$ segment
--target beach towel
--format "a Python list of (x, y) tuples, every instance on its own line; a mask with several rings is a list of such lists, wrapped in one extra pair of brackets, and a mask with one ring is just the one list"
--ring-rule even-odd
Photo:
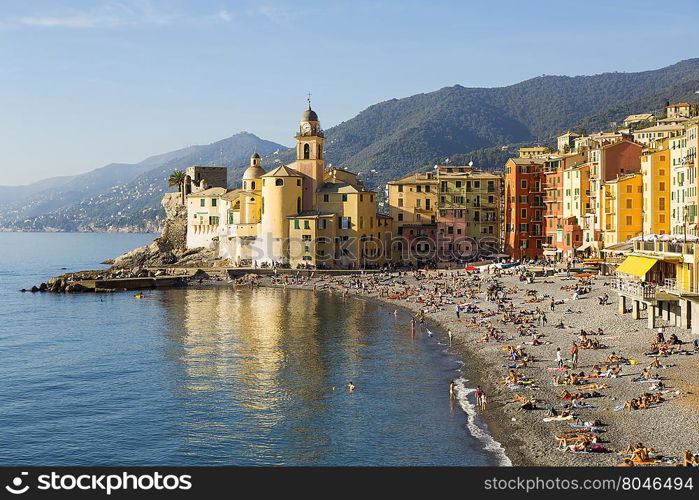
[(562, 421), (571, 420), (574, 418), (573, 415), (569, 415), (564, 417), (562, 416), (550, 417), (546, 417), (542, 420), (545, 422)]

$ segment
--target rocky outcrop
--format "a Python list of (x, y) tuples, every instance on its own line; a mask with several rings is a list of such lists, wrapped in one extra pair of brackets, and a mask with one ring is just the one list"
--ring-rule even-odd
[(187, 228), (186, 207), (183, 202), (180, 193), (166, 193), (162, 200), (162, 205), (168, 217), (163, 224), (161, 236), (157, 238), (149, 245), (137, 248), (114, 259), (112, 269), (140, 269), (148, 267), (176, 266), (187, 267), (206, 267), (214, 265), (216, 258), (215, 252), (204, 248), (187, 249), (186, 245), (187, 237)]

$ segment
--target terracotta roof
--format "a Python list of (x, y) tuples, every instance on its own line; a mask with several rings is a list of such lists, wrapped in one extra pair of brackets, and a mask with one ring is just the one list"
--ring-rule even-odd
[(267, 173), (261, 176), (264, 177), (305, 177), (301, 173), (285, 165), (283, 165), (273, 169)]
[(232, 201), (244, 194), (244, 191), (240, 189), (233, 189), (235, 190), (230, 190), (221, 196), (221, 198), (228, 201)]
[(517, 157), (519, 158), (511, 158), (507, 161), (511, 161), (517, 165), (523, 165), (538, 164), (542, 165), (546, 162), (545, 161), (540, 159), (534, 158), (521, 158)]
[(355, 186), (350, 184), (344, 183), (324, 183), (319, 190), (319, 192), (324, 193), (375, 193), (375, 191), (371, 191), (363, 187)]
[(189, 194), (188, 197), (219, 197), (227, 192), (227, 188), (217, 187), (212, 187), (204, 190)]

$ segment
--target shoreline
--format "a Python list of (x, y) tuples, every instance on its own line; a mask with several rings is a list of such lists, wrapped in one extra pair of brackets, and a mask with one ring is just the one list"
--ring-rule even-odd
[[(695, 453), (699, 448), (699, 409), (697, 405), (699, 356), (670, 356), (661, 359), (668, 369), (658, 370), (670, 392), (664, 395), (664, 402), (647, 410), (617, 411), (618, 406), (648, 389), (648, 385), (632, 381), (653, 358), (642, 356), (654, 334), (645, 327), (646, 319), (630, 320), (616, 313), (617, 295), (604, 283), (605, 277), (593, 278), (590, 292), (572, 303), (570, 293), (557, 290), (576, 283), (575, 279), (537, 278), (534, 284), (521, 283), (513, 275), (504, 275), (499, 279), (507, 286), (519, 286), (520, 292), (511, 296), (511, 302), (526, 306), (528, 302), (520, 295), (523, 289), (537, 290), (541, 296), (554, 297), (561, 303), (556, 312), (545, 311), (549, 318), (548, 326), (539, 328), (544, 344), (540, 346), (525, 346), (536, 361), (522, 371), (540, 384), (538, 392), (522, 391), (523, 395), (533, 395), (539, 403), (536, 410), (522, 411), (510, 402), (515, 393), (503, 387), (502, 379), (507, 373), (501, 347), (524, 343), (532, 338), (506, 335), (506, 341), (495, 343), (477, 343), (476, 339), (485, 328), (466, 328), (453, 317), (452, 304), (425, 314), (425, 325), (448, 344), (446, 331), (450, 328), (455, 336), (451, 351), (464, 362), (462, 371), (471, 386), (480, 385), (489, 397), (489, 406), (477, 415), (495, 441), (501, 445), (512, 464), (518, 466), (614, 466), (625, 458), (613, 452), (624, 450), (628, 444), (641, 442), (666, 456), (680, 459), (685, 448)], [(587, 371), (613, 352), (637, 359), (639, 364), (624, 366), (621, 377), (599, 380), (610, 387), (599, 391), (601, 396), (588, 400), (592, 408), (573, 411), (583, 420), (600, 419), (603, 423), (600, 432), (600, 442), (610, 453), (578, 453), (558, 451), (556, 435), (571, 429), (568, 422), (543, 423), (546, 409), (553, 405), (560, 409), (562, 401), (555, 396), (565, 389), (573, 391), (576, 386), (553, 386), (548, 368), (555, 365), (555, 347), (560, 344), (566, 354), (581, 328), (596, 330), (599, 326), (606, 331), (598, 340), (608, 343), (605, 349), (582, 350), (579, 371)], [(425, 307), (425, 303), (382, 297), (376, 288), (352, 289), (349, 294), (406, 311), (414, 317)], [(301, 284), (288, 284), (288, 288), (311, 290), (320, 285), (337, 293), (347, 293), (341, 277), (318, 276)], [(419, 281), (408, 276), (401, 278), (417, 286), (422, 282), (443, 282), (459, 271), (433, 270)], [(693, 340), (687, 331), (674, 327), (666, 327), (666, 336), (675, 333), (685, 341)], [(375, 276), (347, 277), (346, 282), (377, 281)], [(465, 301), (487, 309), (488, 302), (478, 297)], [(597, 296), (609, 293), (609, 305), (597, 306)], [(552, 320), (561, 317), (566, 322), (566, 329), (556, 330)], [(492, 321), (497, 327), (512, 330), (511, 326)], [(562, 308), (574, 305), (576, 310), (568, 314)], [(657, 466), (676, 464), (669, 461), (652, 464)], [(547, 306), (549, 302), (538, 302), (530, 306)], [(259, 284), (263, 286), (283, 287), (278, 284)]]
[[(657, 370), (668, 390), (662, 392), (665, 401), (646, 410), (618, 411), (625, 402), (650, 389), (650, 385), (634, 381), (653, 358), (643, 356), (655, 333), (647, 329), (645, 319), (633, 320), (616, 313), (618, 297), (601, 276), (591, 277), (588, 292), (576, 299), (571, 296), (570, 288), (578, 285), (578, 279), (561, 277), (535, 278), (533, 283), (522, 282), (509, 270), (499, 276), (455, 270), (440, 270), (394, 273), (316, 274), (312, 272), (288, 273), (249, 272), (234, 279), (189, 276), (187, 287), (204, 289), (213, 287), (246, 288), (253, 286), (305, 290), (314, 293), (340, 294), (400, 310), (416, 318), (423, 310), (426, 327), (463, 363), (461, 373), (471, 387), (457, 385), (457, 399), (470, 424), (484, 428), (494, 443), (486, 443), (472, 432), (488, 452), (499, 453), (498, 444), (504, 451), (502, 456), (514, 466), (614, 466), (625, 458), (613, 452), (624, 450), (630, 442), (641, 442), (668, 457), (681, 458), (684, 450), (699, 451), (699, 351), (695, 356), (684, 346), (686, 356), (673, 355), (662, 358), (663, 369)], [(557, 435), (571, 431), (570, 422), (544, 420), (546, 410), (555, 406), (560, 412), (567, 403), (558, 397), (563, 390), (578, 391), (581, 386), (553, 385), (552, 380), (556, 347), (561, 347), (567, 364), (571, 345), (582, 328), (593, 332), (602, 327), (604, 334), (592, 337), (605, 345), (599, 349), (581, 350), (579, 371), (588, 372), (614, 351), (638, 362), (624, 365), (619, 377), (591, 381), (603, 385), (594, 396), (583, 400), (589, 406), (570, 410), (583, 421), (602, 420), (602, 426), (596, 426), (600, 444), (610, 453), (566, 452), (557, 449)], [(511, 391), (502, 381), (509, 369), (503, 349), (521, 345), (533, 361), (516, 369), (535, 384)], [(500, 306), (473, 287), (475, 276), (501, 286), (507, 292)], [(463, 401), (477, 384), (488, 394), (488, 407), (472, 416), (470, 400)], [(532, 346), (530, 333), (515, 335), (515, 323), (523, 323), (544, 341)], [(535, 398), (535, 408), (524, 412), (512, 399), (516, 395)], [(503, 336), (498, 342), (478, 342), (487, 327), (495, 328)], [(504, 321), (503, 304), (523, 314), (524, 319), (509, 323)], [(535, 325), (529, 315), (543, 309), (548, 318), (547, 326)], [(684, 342), (694, 340), (686, 330), (667, 326), (666, 337), (675, 332)], [(455, 317), (456, 303), (470, 304), (476, 312), (462, 312), (460, 320)], [(597, 297), (606, 293), (610, 299), (607, 305), (598, 305)], [(453, 344), (448, 346), (447, 330), (453, 330)], [(557, 305), (555, 312), (547, 310), (552, 297)], [(557, 321), (566, 324), (562, 330), (553, 326)], [(417, 324), (416, 335), (426, 334)], [(652, 465), (669, 465), (677, 462), (667, 461)]]

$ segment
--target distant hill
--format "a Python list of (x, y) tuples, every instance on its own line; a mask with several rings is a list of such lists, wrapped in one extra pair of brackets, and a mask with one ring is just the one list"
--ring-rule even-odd
[(230, 167), (229, 175), (233, 179), (239, 178), (247, 164), (252, 153), (266, 154), (286, 147), (279, 144), (261, 139), (250, 133), (243, 132), (208, 145), (195, 146), (149, 158), (137, 164), (112, 164), (81, 175), (50, 179), (26, 186), (12, 187), (0, 187), (0, 195), (15, 200), (0, 207), (0, 227), (12, 230), (45, 231), (112, 231), (125, 230), (138, 231), (158, 229), (159, 221), (164, 215), (160, 203), (163, 193), (168, 190), (167, 180), (172, 170), (183, 169), (196, 164), (208, 165), (212, 164)]
[[(452, 164), (473, 162), (478, 168), (500, 169), (507, 158), (515, 153), (518, 146), (531, 144), (552, 145), (556, 135), (568, 130), (585, 129), (589, 132), (609, 128), (611, 122), (621, 122), (628, 114), (660, 110), (666, 100), (696, 102), (699, 97), (699, 59), (689, 59), (661, 69), (634, 73), (607, 73), (590, 76), (542, 76), (509, 86), (496, 88), (468, 88), (458, 85), (400, 99), (393, 99), (370, 106), (353, 118), (326, 130), (326, 159), (331, 165), (358, 172), (369, 187), (379, 188), (388, 181), (449, 159)], [(5, 198), (10, 206), (0, 205), (0, 226), (18, 229), (103, 230), (155, 228), (162, 213), (158, 204), (169, 171), (198, 163), (218, 163), (223, 146), (225, 164), (230, 167), (229, 180), (238, 180), (253, 148), (263, 155), (264, 166), (294, 161), (294, 150), (247, 135), (245, 140), (238, 136), (190, 151), (167, 153), (173, 157), (147, 169), (135, 166), (116, 165), (112, 178), (98, 176), (104, 182), (91, 184), (84, 179), (62, 178), (44, 181), (51, 188), (32, 192), (37, 204), (18, 209), (16, 188), (0, 188), (0, 198)], [(322, 123), (324, 110), (316, 110)], [(85, 185), (90, 188), (80, 192), (77, 187)]]

